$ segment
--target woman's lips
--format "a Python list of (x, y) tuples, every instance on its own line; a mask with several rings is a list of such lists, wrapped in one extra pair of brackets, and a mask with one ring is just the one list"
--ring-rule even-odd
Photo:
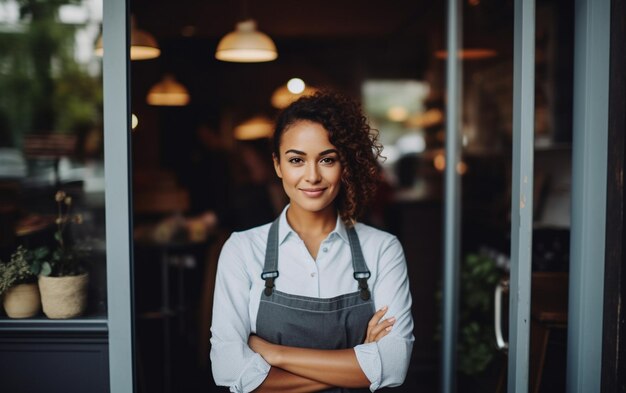
[(299, 189), (307, 196), (313, 198), (321, 196), (326, 189), (327, 188), (312, 188), (310, 189)]

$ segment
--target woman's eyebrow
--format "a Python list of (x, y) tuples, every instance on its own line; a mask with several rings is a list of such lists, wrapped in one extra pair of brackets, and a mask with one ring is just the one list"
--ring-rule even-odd
[[(306, 156), (307, 154), (308, 153), (299, 150), (293, 149), (289, 149), (283, 154), (287, 154), (292, 153), (294, 154)], [(338, 151), (335, 149), (328, 149), (319, 153), (318, 156), (322, 156), (335, 153), (338, 154)]]
[(300, 155), (302, 155), (306, 156), (307, 154), (305, 152), (294, 149), (290, 149), (286, 151), (285, 150), (285, 154), (292, 153)]
[(325, 150), (318, 154), (320, 155), (317, 156), (322, 156), (334, 153), (339, 154), (337, 150), (335, 149), (327, 149), (329, 150)]

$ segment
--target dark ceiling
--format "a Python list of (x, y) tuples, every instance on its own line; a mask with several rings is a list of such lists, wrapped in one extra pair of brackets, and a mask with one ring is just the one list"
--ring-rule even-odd
[(158, 38), (170, 38), (190, 34), (204, 38), (218, 38), (233, 29), (235, 22), (248, 17), (256, 20), (261, 30), (278, 39), (309, 38), (388, 37), (408, 29), (425, 32), (430, 27), (425, 24), (433, 21), (431, 13), (442, 9), (441, 2), (424, 0), (387, 0), (383, 1), (339, 0), (296, 1), (290, 0), (238, 1), (168, 0), (131, 0), (131, 11), (137, 16), (139, 24), (142, 28), (154, 32)]
[[(162, 56), (155, 60), (133, 63), (133, 87), (143, 96), (149, 87), (165, 72), (172, 72), (192, 90), (192, 97), (210, 111), (221, 111), (225, 107), (245, 113), (270, 111), (269, 97), (274, 89), (293, 76), (299, 76), (314, 85), (331, 85), (358, 95), (361, 82), (367, 78), (397, 79), (402, 78), (421, 79), (433, 57), (434, 47), (440, 47), (443, 30), (443, 11), (440, 3), (422, 0), (396, 0), (367, 2), (354, 0), (332, 1), (290, 1), (284, 0), (248, 1), (245, 6), (236, 1), (162, 0), (132, 0), (130, 6), (138, 27), (151, 33), (156, 37), (162, 50)], [(214, 52), (220, 38), (233, 29), (236, 22), (246, 15), (255, 19), (260, 30), (272, 37), (278, 47), (279, 57), (275, 62), (259, 64), (240, 64), (220, 62), (214, 59)]]
[[(131, 71), (133, 111), (142, 115), (144, 127), (168, 127), (189, 128), (201, 121), (223, 129), (228, 128), (250, 116), (260, 113), (273, 116), (275, 112), (269, 102), (273, 91), (292, 77), (298, 76), (314, 86), (330, 86), (358, 97), (363, 81), (369, 79), (432, 79), (433, 71), (441, 81), (445, 62), (435, 59), (434, 52), (445, 47), (445, 1), (407, 0), (364, 1), (360, 0), (323, 0), (309, 1), (271, 0), (242, 2), (221, 0), (130, 0), (130, 8), (138, 27), (154, 34), (163, 52), (158, 59), (133, 62)], [(256, 20), (260, 30), (269, 35), (277, 45), (279, 56), (275, 62), (251, 64), (227, 63), (215, 60), (214, 53), (220, 38), (234, 29), (235, 23), (247, 16)], [(497, 40), (505, 36), (505, 42), (488, 45), (510, 47), (512, 42), (507, 35), (493, 33), (508, 28), (512, 6), (508, 0), (482, 0), (478, 7), (466, 7), (465, 42)], [(167, 72), (171, 73), (190, 90), (192, 101), (188, 108), (175, 109), (149, 107), (145, 102), (147, 91)], [(181, 126), (182, 116), (188, 122)], [(482, 29), (474, 28), (478, 22)]]

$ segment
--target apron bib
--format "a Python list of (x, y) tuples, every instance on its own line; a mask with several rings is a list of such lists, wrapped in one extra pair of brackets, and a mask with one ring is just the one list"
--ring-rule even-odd
[[(370, 274), (363, 257), (358, 237), (354, 228), (347, 229), (352, 257), (352, 263), (359, 290), (331, 298), (308, 297), (284, 293), (274, 289), (274, 280), (279, 276), (278, 265), (278, 227), (279, 219), (275, 219), (270, 228), (267, 245), (264, 269), (262, 277), (265, 281), (265, 288), (261, 294), (256, 326), (256, 335), (272, 343), (296, 347), (320, 349), (340, 349), (351, 348), (363, 342), (367, 329), (367, 324), (375, 312), (374, 304), (371, 298), (367, 283)], [(358, 391), (369, 392), (369, 389), (350, 389), (334, 388), (325, 392), (354, 392)]]

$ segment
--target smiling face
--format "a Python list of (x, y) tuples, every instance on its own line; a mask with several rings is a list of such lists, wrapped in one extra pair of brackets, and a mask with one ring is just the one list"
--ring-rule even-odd
[(274, 163), (277, 175), (282, 179), (284, 189), (290, 200), (291, 206), (296, 211), (303, 211), (313, 213), (324, 213), (335, 214), (336, 209), (333, 203), (341, 188), (341, 178), (342, 168), (339, 158), (338, 150), (329, 140), (327, 131), (322, 125), (309, 121), (303, 120), (290, 125), (282, 134), (279, 149), (279, 157), (274, 157)]

